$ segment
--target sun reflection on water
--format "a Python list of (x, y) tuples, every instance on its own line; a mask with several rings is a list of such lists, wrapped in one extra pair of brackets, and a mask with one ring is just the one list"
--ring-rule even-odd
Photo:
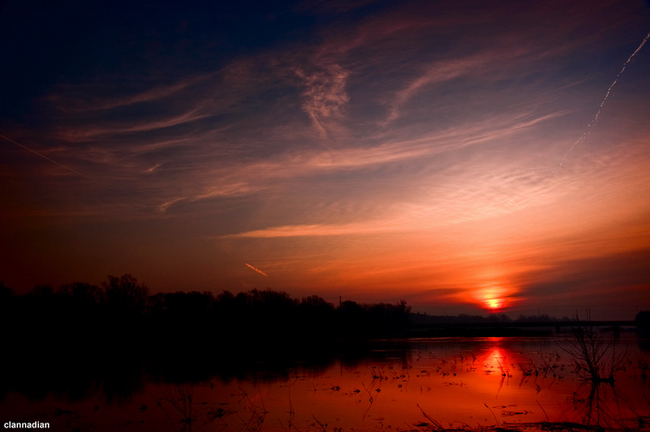
[(504, 364), (506, 357), (500, 348), (493, 348), (487, 355), (484, 360), (485, 368), (489, 370), (497, 370), (504, 374), (505, 374)]

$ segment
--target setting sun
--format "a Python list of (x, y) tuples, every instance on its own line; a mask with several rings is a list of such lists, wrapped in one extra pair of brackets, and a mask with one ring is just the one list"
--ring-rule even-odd
[(504, 308), (504, 300), (501, 298), (488, 298), (490, 299), (486, 299), (484, 303), (487, 310), (491, 312), (498, 311)]
[[(500, 311), (504, 309), (507, 303), (511, 305), (512, 296), (516, 293), (516, 289), (504, 283), (491, 281), (482, 283), (480, 287), (476, 289), (473, 296), (475, 301), (481, 308), (490, 312)], [(509, 298), (509, 302), (505, 300)]]

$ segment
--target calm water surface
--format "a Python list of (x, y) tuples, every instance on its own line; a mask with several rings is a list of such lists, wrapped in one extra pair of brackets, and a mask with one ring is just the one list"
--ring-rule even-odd
[(12, 392), (2, 402), (3, 420), (30, 421), (37, 419), (50, 422), (54, 430), (104, 431), (135, 430), (164, 431), (231, 431), (254, 430), (278, 431), (353, 430), (417, 430), (426, 424), (445, 427), (474, 427), (546, 421), (558, 422), (567, 421), (616, 427), (622, 419), (638, 419), (650, 415), (650, 381), (648, 375), (649, 352), (641, 349), (636, 335), (624, 335), (617, 344), (617, 353), (627, 353), (623, 369), (616, 375), (616, 385), (602, 384), (596, 387), (579, 379), (572, 357), (560, 348), (568, 342), (560, 338), (457, 338), (423, 339), (383, 344), (363, 359), (348, 360), (344, 357), (317, 369), (305, 364), (277, 374), (262, 374), (226, 381), (216, 378), (200, 383), (163, 384), (145, 381), (144, 385), (130, 396), (108, 402), (100, 391), (85, 400), (72, 402), (54, 394), (36, 401)]

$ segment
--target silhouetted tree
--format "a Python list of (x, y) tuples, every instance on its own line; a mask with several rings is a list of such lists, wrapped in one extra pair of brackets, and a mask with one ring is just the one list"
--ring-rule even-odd
[(4, 281), (0, 281), (0, 312), (3, 318), (6, 318), (8, 314), (13, 310), (13, 304), (15, 297), (13, 290), (5, 285)]
[(14, 314), (16, 311), (15, 298), (13, 290), (5, 285), (4, 281), (0, 281), (0, 338), (6, 343), (12, 344), (14, 337), (14, 332), (12, 331), (14, 326)]
[(277, 339), (290, 337), (297, 323), (295, 322), (297, 306), (297, 301), (284, 292), (267, 289), (262, 291), (258, 290), (253, 290), (247, 293), (247, 300), (250, 308), (248, 320), (255, 325), (250, 334), (257, 334), (261, 336), (265, 339)]
[(145, 337), (146, 327), (145, 313), (148, 302), (148, 289), (144, 284), (138, 283), (137, 279), (128, 273), (120, 277), (110, 276), (102, 283), (103, 293), (103, 300), (101, 304), (101, 324), (96, 337), (105, 340), (107, 345), (119, 345), (123, 350), (115, 350), (110, 352), (111, 355), (118, 356), (127, 351), (133, 352), (146, 350), (145, 342), (150, 340)]
[(105, 301), (107, 305), (112, 311), (132, 316), (145, 313), (149, 291), (147, 287), (143, 284), (138, 283), (137, 279), (129, 274), (126, 274), (120, 277), (114, 276), (108, 276), (107, 280), (102, 283)]
[[(55, 322), (59, 311), (57, 310), (60, 305), (59, 299), (55, 295), (53, 288), (49, 285), (38, 285), (21, 299), (20, 314), (29, 318), (27, 321), (43, 330), (52, 328), (52, 323)], [(44, 323), (50, 323), (49, 325), (45, 326)]]
[(635, 322), (638, 327), (649, 328), (650, 328), (650, 311), (646, 310), (637, 313), (635, 317)]
[(515, 321), (516, 323), (531, 322), (535, 323), (538, 322), (553, 322), (558, 321), (557, 318), (553, 318), (546, 314), (542, 314), (540, 315), (533, 315), (529, 316), (519, 315), (517, 319)]
[(176, 347), (182, 344), (186, 346), (195, 346), (205, 334), (212, 330), (214, 323), (214, 297), (211, 292), (179, 292), (159, 294), (150, 297), (149, 304), (150, 333), (160, 334), (161, 339), (165, 339)]
[(298, 312), (297, 321), (299, 324), (297, 327), (301, 337), (309, 339), (316, 338), (322, 338), (332, 333), (333, 329), (335, 314), (335, 310), (334, 305), (315, 295), (303, 298), (298, 306)]
[(54, 290), (51, 285), (37, 285), (27, 294), (27, 298), (28, 298), (35, 303), (45, 303), (49, 302), (53, 299), (54, 295)]
[[(103, 325), (101, 314), (101, 303), (103, 299), (103, 295), (102, 291), (98, 286), (85, 283), (76, 282), (71, 284), (63, 285), (58, 289), (56, 294), (59, 307), (57, 324), (68, 337), (66, 339), (69, 344), (75, 344), (82, 335), (87, 338), (87, 334), (93, 334), (99, 330), (98, 326)], [(86, 347), (91, 342), (97, 342), (86, 340)]]
[(0, 279), (0, 301), (4, 301), (2, 302), (8, 301), (14, 297), (14, 293), (12, 289), (6, 286), (4, 281)]
[(76, 308), (91, 307), (98, 304), (99, 302), (103, 300), (103, 295), (102, 291), (98, 286), (85, 283), (77, 282), (61, 286), (58, 291), (58, 294), (64, 297), (65, 302)]
[(359, 337), (368, 333), (369, 326), (370, 324), (367, 319), (366, 309), (361, 305), (353, 301), (348, 300), (339, 304), (339, 306), (336, 311), (337, 325), (337, 331), (339, 335), (345, 335), (351, 337)]

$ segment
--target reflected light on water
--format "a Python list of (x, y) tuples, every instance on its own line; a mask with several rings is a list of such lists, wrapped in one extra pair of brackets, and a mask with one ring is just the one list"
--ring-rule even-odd
[(506, 374), (505, 370), (503, 366), (506, 358), (501, 349), (497, 348), (491, 350), (488, 355), (484, 359), (484, 363), (487, 370), (499, 370), (502, 374)]
[[(283, 376), (270, 380), (243, 378), (223, 382), (216, 378), (204, 383), (189, 386), (173, 384), (148, 383), (142, 393), (135, 395), (123, 406), (110, 405), (95, 399), (73, 404), (52, 398), (29, 405), (30, 412), (24, 411), (25, 418), (34, 413), (47, 413), (47, 407), (57, 407), (58, 412), (50, 410), (50, 419), (55, 425), (73, 421), (97, 431), (121, 430), (125, 424), (149, 425), (151, 430), (166, 431), (181, 430), (188, 394), (193, 402), (191, 413), (193, 425), (199, 430), (203, 426), (225, 432), (247, 430), (285, 431), (292, 430), (415, 430), (417, 424), (430, 423), (432, 418), (445, 428), (477, 427), (546, 421), (592, 421), (607, 413), (608, 418), (622, 418), (648, 414), (648, 382), (638, 380), (639, 369), (631, 366), (617, 377), (615, 392), (606, 387), (594, 389), (578, 381), (569, 358), (559, 350), (554, 339), (482, 338), (445, 338), (408, 341), (408, 347), (390, 347), (374, 352), (379, 355), (353, 360), (338, 360), (324, 368), (315, 370), (308, 367), (291, 369)], [(5, 407), (16, 413), (26, 407), (11, 406), (25, 398), (6, 398)], [(648, 354), (640, 352), (633, 354), (641, 358)]]

